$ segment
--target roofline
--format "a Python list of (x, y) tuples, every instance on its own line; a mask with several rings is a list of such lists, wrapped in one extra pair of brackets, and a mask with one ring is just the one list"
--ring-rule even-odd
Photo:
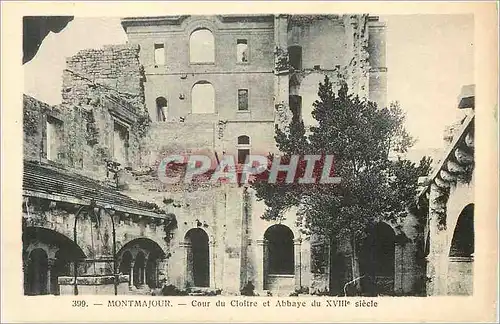
[(460, 141), (463, 140), (467, 133), (466, 131), (473, 123), (475, 115), (472, 114), (467, 116), (464, 122), (461, 126), (460, 130), (447, 148), (443, 157), (439, 163), (434, 169), (431, 174), (428, 178), (428, 184), (418, 193), (418, 197), (422, 196), (430, 187), (434, 180), (438, 175), (441, 170), (457, 146)]
[[(146, 26), (169, 25), (179, 25), (186, 19), (193, 15), (173, 15), (171, 16), (158, 16), (136, 17), (125, 17), (121, 19), (121, 24), (126, 33), (127, 28), (133, 26)], [(248, 14), (244, 15), (212, 15), (218, 18), (223, 22), (236, 22), (244, 20), (248, 22), (263, 22), (267, 21), (272, 22), (274, 18), (274, 14)]]

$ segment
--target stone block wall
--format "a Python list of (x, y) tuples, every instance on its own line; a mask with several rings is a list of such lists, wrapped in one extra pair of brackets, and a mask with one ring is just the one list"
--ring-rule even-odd
[[(111, 92), (118, 93), (123, 98), (128, 101), (137, 108), (142, 108), (144, 101), (143, 84), (144, 80), (142, 67), (138, 59), (139, 53), (139, 47), (131, 45), (111, 45), (106, 46), (102, 49), (88, 49), (80, 51), (75, 55), (66, 60), (66, 69), (86, 79), (92, 83), (96, 83), (104, 86)], [(62, 97), (63, 103), (77, 104), (77, 102), (88, 98), (86, 86), (90, 86), (83, 83), (81, 88), (75, 83), (77, 80), (72, 79), (70, 74), (65, 74), (63, 77)]]

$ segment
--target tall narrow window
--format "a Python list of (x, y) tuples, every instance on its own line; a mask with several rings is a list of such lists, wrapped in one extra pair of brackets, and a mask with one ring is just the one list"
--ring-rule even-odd
[(213, 86), (209, 83), (205, 81), (200, 81), (193, 86), (191, 95), (192, 113), (194, 114), (211, 113), (215, 113), (215, 92)]
[(57, 119), (47, 115), (46, 130), (46, 156), (48, 160), (55, 161), (58, 159), (60, 148), (62, 142), (63, 130), (63, 122)]
[(114, 123), (113, 144), (113, 156), (116, 162), (120, 163), (122, 166), (126, 165), (128, 158), (128, 138), (129, 136), (127, 127), (115, 121)]
[(241, 111), (247, 111), (248, 109), (248, 89), (238, 89), (238, 110)]
[(190, 39), (190, 63), (213, 63), (215, 60), (215, 50), (214, 37), (211, 31), (207, 29), (198, 29), (191, 34)]
[(154, 58), (155, 66), (161, 66), (165, 65), (165, 53), (164, 44), (162, 44), (156, 43), (158, 44), (154, 44)]
[(292, 117), (295, 122), (297, 122), (301, 120), (302, 112), (301, 113), (302, 103), (302, 97), (297, 95), (290, 95), (289, 98), (289, 104), (293, 115)]
[(162, 122), (166, 121), (168, 116), (167, 113), (167, 100), (163, 97), (159, 97), (156, 99), (157, 115), (157, 121), (161, 121)]
[(245, 164), (248, 156), (250, 155), (250, 140), (249, 136), (243, 135), (238, 137), (237, 143), (238, 151), (238, 164)]
[(288, 49), (290, 64), (295, 70), (299, 70), (302, 69), (302, 48), (299, 46), (289, 46)]
[(238, 39), (236, 49), (237, 47), (237, 62), (240, 63), (246, 63), (249, 61), (248, 48), (248, 43), (246, 39)]

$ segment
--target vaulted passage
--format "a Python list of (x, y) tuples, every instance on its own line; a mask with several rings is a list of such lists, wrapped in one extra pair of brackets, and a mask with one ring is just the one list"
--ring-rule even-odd
[(454, 232), (451, 244), (449, 255), (447, 283), (448, 295), (473, 295), (473, 278), (474, 234), (474, 205), (469, 203), (462, 211), (459, 216)]
[(192, 283), (195, 287), (209, 287), (210, 282), (209, 277), (210, 270), (209, 265), (209, 240), (208, 236), (204, 230), (197, 228), (188, 231), (185, 236), (185, 243), (187, 247), (187, 279), (188, 283)]
[(365, 276), (361, 280), (361, 285), (362, 293), (369, 296), (384, 295), (389, 295), (394, 293), (395, 266), (395, 234), (392, 228), (388, 225), (384, 223), (378, 223), (370, 230), (368, 235), (361, 247), (359, 264), (361, 276)]
[(23, 228), (23, 257), (24, 279), (24, 291), (25, 295), (41, 295), (50, 294), (59, 295), (59, 290), (58, 277), (72, 275), (73, 261), (85, 258), (83, 251), (71, 240), (65, 236), (49, 229), (33, 227)]

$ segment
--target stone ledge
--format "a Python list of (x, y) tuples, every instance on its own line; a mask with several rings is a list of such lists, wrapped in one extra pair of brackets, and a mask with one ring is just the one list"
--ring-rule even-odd
[[(114, 284), (114, 275), (103, 275), (101, 276), (81, 276), (77, 277), (77, 285), (101, 285)], [(68, 276), (61, 276), (57, 278), (60, 285), (74, 285), (74, 277)], [(128, 283), (129, 279), (129, 275), (118, 275), (118, 283)]]

